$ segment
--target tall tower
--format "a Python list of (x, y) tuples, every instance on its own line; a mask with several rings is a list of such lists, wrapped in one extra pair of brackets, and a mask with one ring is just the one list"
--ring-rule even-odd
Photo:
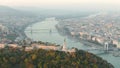
[(64, 41), (62, 51), (66, 51), (67, 49), (67, 48), (66, 45), (67, 47), (66, 43), (66, 39), (64, 39)]

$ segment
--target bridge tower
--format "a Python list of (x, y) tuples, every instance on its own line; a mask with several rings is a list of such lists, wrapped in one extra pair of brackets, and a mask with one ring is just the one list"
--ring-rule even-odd
[(109, 47), (109, 43), (107, 42), (105, 42), (104, 49), (106, 51), (108, 51)]

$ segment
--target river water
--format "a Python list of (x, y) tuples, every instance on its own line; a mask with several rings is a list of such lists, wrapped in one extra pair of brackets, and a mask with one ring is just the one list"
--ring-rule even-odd
[[(71, 39), (69, 39), (65, 36), (60, 35), (57, 31), (55, 27), (55, 25), (60, 21), (55, 20), (55, 18), (46, 18), (44, 21), (38, 22), (34, 24), (27, 27), (25, 31), (26, 35), (30, 38), (36, 41), (40, 41), (38, 40), (45, 42), (49, 42), (62, 45), (64, 41), (65, 37), (66, 38), (67, 44), (67, 48), (72, 48), (73, 47), (84, 50), (90, 49), (92, 47), (83, 44), (79, 42), (77, 42)], [(113, 54), (107, 53), (109, 54), (107, 54), (102, 51), (96, 51), (98, 50), (94, 51), (88, 51), (95, 54), (101, 57), (106, 60), (110, 63), (114, 65), (115, 68), (120, 68), (120, 57), (114, 57)]]

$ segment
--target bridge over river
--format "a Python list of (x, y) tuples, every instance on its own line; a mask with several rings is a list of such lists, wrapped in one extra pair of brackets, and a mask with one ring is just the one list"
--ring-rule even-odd
[(38, 32), (39, 33), (57, 33), (57, 30), (53, 29), (28, 29), (24, 32), (34, 33)]

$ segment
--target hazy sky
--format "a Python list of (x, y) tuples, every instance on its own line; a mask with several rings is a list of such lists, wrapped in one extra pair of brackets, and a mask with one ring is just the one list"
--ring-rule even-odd
[(5, 5), (14, 7), (15, 6), (20, 6), (18, 7), (22, 6), (27, 7), (32, 7), (30, 6), (34, 7), (47, 8), (66, 8), (71, 9), (69, 8), (76, 9), (81, 8), (79, 9), (83, 8), (81, 9), (92, 9), (90, 10), (94, 9), (107, 10), (120, 10), (120, 0), (0, 0), (0, 5)]

